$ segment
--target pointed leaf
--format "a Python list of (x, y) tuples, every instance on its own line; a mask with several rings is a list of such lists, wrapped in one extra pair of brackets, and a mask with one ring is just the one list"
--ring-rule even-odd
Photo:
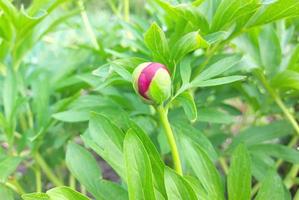
[(165, 182), (167, 193), (168, 199), (175, 199), (182, 200), (186, 199), (191, 200), (197, 200), (196, 194), (195, 193), (192, 188), (186, 180), (182, 177), (177, 174), (171, 169), (167, 167), (165, 171)]
[(191, 87), (208, 87), (222, 85), (232, 83), (238, 81), (243, 80), (247, 77), (245, 76), (239, 76), (235, 75), (237, 76), (230, 76), (218, 78), (212, 79), (201, 81), (192, 81), (191, 83)]
[(156, 23), (153, 23), (147, 31), (144, 36), (144, 39), (147, 46), (152, 52), (152, 54), (160, 60), (163, 61), (167, 61), (167, 60), (169, 56), (169, 49), (167, 40), (163, 31)]
[(93, 149), (105, 160), (109, 163), (114, 170), (122, 177), (124, 177), (124, 169), (123, 165), (124, 163), (122, 149), (124, 134), (115, 124), (111, 122), (111, 120), (104, 116), (96, 113), (92, 113), (90, 118), (88, 131), (89, 129), (88, 135), (84, 137), (84, 141)]
[(64, 187), (59, 187), (51, 189), (52, 190), (47, 191), (47, 193), (49, 196), (51, 200), (85, 200), (89, 200), (89, 198), (88, 198), (82, 194), (78, 193), (80, 192), (75, 191), (70, 188), (63, 186)]
[(272, 172), (263, 180), (262, 185), (255, 199), (256, 200), (263, 200), (267, 199), (276, 200), (283, 200), (284, 198), (284, 187), (282, 182), (280, 178), (275, 172)]
[(231, 55), (233, 56), (229, 56), (217, 61), (210, 66), (199, 74), (200, 75), (196, 76), (192, 82), (192, 84), (196, 85), (199, 81), (200, 82), (204, 80), (207, 80), (220, 75), (222, 74), (234, 66), (238, 63), (239, 63), (242, 57), (239, 55)]
[(152, 170), (150, 160), (144, 146), (138, 137), (133, 130), (129, 130), (126, 134), (124, 141), (124, 153), (126, 170), (126, 174), (129, 194), (129, 199), (151, 200), (155, 199), (153, 183), (152, 176)]
[(185, 113), (190, 121), (193, 121), (197, 119), (197, 108), (195, 103), (194, 98), (191, 92), (192, 91), (185, 91), (177, 97), (176, 96), (176, 101), (178, 101), (182, 106), (185, 112)]
[[(74, 143), (69, 143), (67, 147), (66, 158), (66, 163), (73, 176), (78, 179), (81, 184), (85, 186), (87, 190), (93, 194), (95, 196), (97, 196), (96, 183), (101, 177), (101, 171), (96, 161), (93, 157), (90, 152), (89, 152), (79, 145), (78, 145)], [(82, 163), (88, 163), (88, 165), (82, 165)]]
[(183, 149), (184, 156), (188, 164), (196, 175), (199, 180), (206, 191), (210, 199), (224, 200), (224, 191), (221, 179), (219, 174), (213, 163), (206, 153), (200, 148), (198, 144), (196, 144), (191, 140), (185, 136), (181, 136), (181, 141)]
[(172, 49), (171, 54), (172, 59), (176, 61), (177, 64), (186, 54), (187, 54), (199, 48), (204, 48), (208, 46), (208, 44), (201, 36), (198, 32), (192, 32), (185, 35), (174, 44), (171, 48)]
[(229, 200), (240, 200), (238, 199), (246, 200), (250, 200), (251, 184), (251, 165), (250, 156), (245, 146), (246, 145), (240, 144), (236, 149), (233, 154), (233, 155), (230, 167), (228, 174), (228, 178), (227, 182)]

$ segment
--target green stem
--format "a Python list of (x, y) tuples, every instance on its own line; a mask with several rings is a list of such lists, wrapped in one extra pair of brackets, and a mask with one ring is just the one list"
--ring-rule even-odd
[(86, 189), (81, 183), (80, 188), (80, 190), (82, 194), (86, 195), (87, 193)]
[(93, 45), (96, 50), (99, 50), (100, 48), (99, 44), (98, 44), (96, 36), (93, 30), (84, 7), (83, 1), (81, 1), (83, 0), (79, 1), (79, 3), (78, 3), (81, 10), (81, 15), (84, 25), (86, 29), (86, 31)]
[(220, 157), (219, 160), (219, 162), (225, 174), (228, 174), (229, 168), (224, 157)]
[(157, 111), (158, 111), (163, 128), (167, 137), (168, 142), (170, 146), (171, 151), (174, 164), (174, 167), (177, 173), (181, 175), (183, 174), (181, 164), (178, 150), (173, 132), (170, 125), (167, 114), (168, 114), (168, 110), (166, 109), (165, 109), (162, 105), (157, 107)]
[(41, 191), (42, 193), (42, 182), (41, 178), (42, 180), (40, 168), (39, 166), (36, 166), (35, 170), (34, 168), (35, 173), (36, 185), (36, 192), (40, 193)]
[[(299, 126), (295, 118), (286, 106), (281, 99), (281, 98), (277, 92), (272, 88), (266, 79), (263, 73), (256, 73), (257, 76), (264, 86), (265, 88), (275, 101), (276, 103), (280, 108), (286, 117), (287, 119), (293, 127), (297, 135), (293, 137), (288, 146), (293, 146), (296, 142), (298, 138), (299, 134)], [(293, 182), (293, 176), (294, 178), (299, 170), (299, 165), (293, 165), (291, 169), (287, 175), (284, 181), (285, 185), (289, 188), (292, 186)], [(278, 160), (277, 164), (276, 162), (276, 167), (278, 168), (282, 162), (281, 160)], [(259, 186), (255, 187), (258, 188), (258, 187)]]
[(129, 22), (130, 20), (130, 5), (129, 0), (124, 0), (124, 18), (126, 22)]
[(108, 0), (107, 1), (110, 7), (114, 14), (118, 17), (120, 17), (120, 15), (116, 6), (113, 2), (114, 1)]
[[(297, 142), (298, 138), (297, 134), (296, 136), (295, 134), (290, 141), (287, 146), (292, 148)], [(284, 160), (280, 159), (276, 162), (275, 166), (277, 170), (283, 162), (283, 161)]]
[(36, 153), (35, 156), (35, 160), (39, 166), (40, 166), (42, 170), (52, 183), (56, 186), (63, 186), (63, 182), (58, 178), (56, 176), (52, 171), (50, 167), (49, 167), (45, 161), (39, 153)]
[(293, 186), (294, 180), (295, 179), (299, 169), (299, 164), (296, 164), (295, 166), (294, 164), (288, 173), (284, 180), (284, 185), (285, 183), (286, 188), (290, 189)]
[(251, 198), (255, 197), (254, 196), (258, 191), (261, 186), (261, 182), (259, 182), (255, 184), (251, 191)]
[(22, 195), (22, 194), (15, 185), (8, 182), (7, 183), (6, 181), (5, 186), (9, 188), (15, 192), (20, 195)]
[(16, 179), (12, 179), (14, 180), (10, 180), (4, 184), (6, 185), (6, 186), (10, 188), (17, 193), (21, 195), (24, 194), (25, 194), (25, 192), (21, 185), (19, 183)]
[(69, 179), (69, 184), (70, 188), (74, 189), (75, 191), (76, 187), (76, 181), (75, 177), (70, 174)]
[(297, 134), (299, 135), (299, 127), (298, 123), (297, 123), (295, 118), (291, 113), (284, 103), (283, 102), (280, 97), (277, 93), (269, 84), (265, 77), (262, 73), (259, 73), (258, 76), (261, 81), (263, 84), (265, 88), (273, 98), (284, 114), (293, 127)]

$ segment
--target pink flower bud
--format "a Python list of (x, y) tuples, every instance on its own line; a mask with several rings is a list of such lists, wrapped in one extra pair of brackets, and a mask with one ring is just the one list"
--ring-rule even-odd
[(147, 102), (151, 103), (160, 104), (162, 103), (170, 97), (171, 93), (171, 79), (170, 74), (168, 70), (163, 64), (152, 62), (141, 63), (134, 71), (133, 74), (133, 85), (136, 92)]

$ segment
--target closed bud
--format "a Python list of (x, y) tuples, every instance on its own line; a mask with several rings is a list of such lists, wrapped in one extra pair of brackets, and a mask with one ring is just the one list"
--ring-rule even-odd
[(171, 93), (171, 79), (170, 74), (168, 70), (163, 64), (152, 62), (146, 62), (141, 64), (134, 70), (133, 75), (133, 85), (135, 90), (146, 102), (156, 104), (161, 104), (170, 97)]

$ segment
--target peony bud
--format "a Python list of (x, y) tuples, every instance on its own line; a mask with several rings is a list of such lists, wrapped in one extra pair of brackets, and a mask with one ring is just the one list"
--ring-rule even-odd
[(152, 62), (146, 62), (141, 64), (134, 70), (133, 75), (133, 85), (136, 92), (137, 93), (147, 102), (151, 103), (160, 104), (162, 103), (170, 97), (171, 93), (171, 79), (170, 74), (168, 70), (163, 64)]

